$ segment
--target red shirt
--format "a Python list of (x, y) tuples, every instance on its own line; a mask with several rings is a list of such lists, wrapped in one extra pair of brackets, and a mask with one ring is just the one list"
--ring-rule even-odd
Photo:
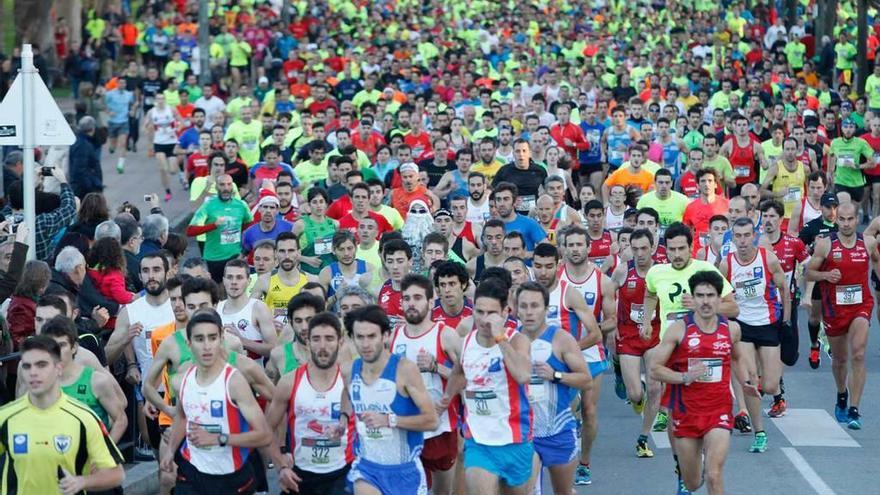
[[(619, 338), (639, 339), (639, 325), (641, 321), (633, 321), (632, 316), (640, 312), (644, 314), (644, 299), (646, 290), (645, 279), (639, 275), (634, 263), (629, 261), (627, 275), (624, 283), (617, 292), (618, 301), (617, 308), (617, 318)], [(651, 323), (653, 329), (651, 343), (645, 347), (653, 347), (659, 343), (659, 312), (655, 312)]]
[(611, 234), (608, 230), (604, 230), (601, 236), (597, 239), (590, 237), (590, 243), (588, 257), (601, 268), (601, 265), (606, 257), (611, 254), (611, 246), (613, 242)]
[(410, 146), (414, 156), (418, 156), (427, 151), (432, 150), (432, 147), (429, 134), (425, 132), (421, 132), (418, 134), (411, 132), (404, 137), (404, 143)]
[(402, 296), (401, 291), (392, 289), (392, 281), (388, 278), (381, 287), (379, 292), (378, 301), (379, 306), (384, 310), (387, 315), (393, 319), (401, 320), (404, 316), (402, 308)]
[(442, 323), (455, 329), (464, 318), (469, 317), (473, 315), (473, 306), (471, 301), (465, 296), (462, 310), (456, 315), (450, 315), (446, 313), (441, 304), (439, 299), (436, 299), (431, 314), (431, 321)]
[(867, 175), (876, 176), (880, 176), (880, 136), (874, 138), (870, 133), (866, 133), (860, 137), (867, 142), (874, 151), (874, 160), (875, 166), (869, 169), (862, 170)]
[(694, 359), (706, 362), (710, 360), (718, 364), (712, 364), (712, 380), (696, 381), (687, 386), (682, 384), (670, 386), (673, 397), (679, 397), (671, 412), (674, 418), (680, 418), (687, 414), (699, 413), (723, 418), (727, 416), (727, 425), (732, 427), (733, 421), (732, 413), (733, 401), (729, 390), (730, 384), (732, 343), (727, 319), (719, 316), (717, 329), (711, 333), (704, 332), (695, 323), (691, 314), (684, 317), (686, 328), (682, 341), (673, 351), (667, 363), (668, 367), (677, 372), (686, 372), (689, 368), (689, 362)]
[[(394, 230), (387, 220), (383, 216), (372, 211), (368, 211), (368, 216), (374, 219), (378, 225), (376, 240), (378, 240), (384, 232), (389, 232)], [(346, 229), (357, 235), (357, 228), (359, 224), (359, 220), (355, 219), (351, 213), (349, 213), (339, 219), (338, 229), (341, 230)]]
[(736, 184), (740, 185), (756, 182), (757, 176), (755, 164), (756, 157), (754, 151), (755, 142), (760, 145), (759, 141), (750, 135), (746, 145), (740, 146), (736, 138), (732, 138), (731, 154), (728, 158), (734, 172)]
[(208, 175), (210, 170), (209, 163), (210, 155), (203, 154), (199, 151), (196, 151), (189, 156), (186, 163), (186, 173), (189, 178), (204, 177)]
[(692, 201), (687, 206), (683, 215), (683, 223), (693, 229), (695, 237), (709, 232), (709, 221), (713, 215), (727, 215), (729, 211), (729, 203), (727, 199), (722, 197), (716, 197), (712, 203), (706, 204), (699, 198)]
[[(695, 175), (689, 168), (681, 175), (679, 184), (681, 193), (691, 199), (695, 199), (699, 197), (699, 186), (696, 180)], [(724, 196), (720, 181), (716, 181), (716, 196)]]
[(282, 66), (283, 72), (288, 82), (289, 83), (293, 83), (296, 79), (296, 74), (302, 71), (305, 66), (305, 62), (299, 59), (294, 60), (288, 60), (284, 62)]
[(362, 138), (360, 132), (352, 132), (351, 137), (352, 145), (367, 155), (371, 161), (375, 160), (378, 147), (385, 144), (385, 140), (379, 134), (372, 132), (368, 135), (366, 139)]
[(330, 205), (325, 214), (326, 216), (335, 220), (338, 220), (351, 212), (353, 206), (349, 195), (342, 196), (336, 200)]
[(313, 115), (320, 111), (325, 111), (329, 108), (335, 108), (337, 115), (339, 112), (338, 105), (332, 99), (328, 98), (322, 101), (314, 100), (308, 107), (309, 112)]
[[(571, 162), (574, 166), (574, 170), (577, 170), (579, 162), (577, 155), (579, 151), (586, 151), (590, 148), (590, 144), (585, 137), (582, 129), (578, 126), (570, 122), (564, 125), (555, 124), (551, 127), (550, 132), (551, 137), (556, 141), (557, 145), (564, 149), (569, 155), (572, 161)], [(565, 139), (571, 140), (574, 146), (569, 146), (565, 145)]]
[(425, 186), (419, 184), (413, 192), (408, 192), (402, 187), (392, 189), (391, 198), (391, 204), (401, 215), (405, 221), (411, 202), (417, 199), (423, 200), (430, 207), (432, 206), (432, 202)]
[(792, 295), (795, 289), (793, 275), (797, 263), (802, 263), (810, 256), (804, 244), (799, 238), (783, 233), (780, 238), (772, 247), (775, 255), (776, 255), (785, 274), (788, 285)]

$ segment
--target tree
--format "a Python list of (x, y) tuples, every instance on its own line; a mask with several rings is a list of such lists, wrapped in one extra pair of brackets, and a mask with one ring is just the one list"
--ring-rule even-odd
[(29, 43), (39, 48), (50, 63), (54, 61), (55, 54), (54, 45), (54, 24), (51, 14), (54, 0), (15, 0), (14, 5), (15, 33), (15, 45), (19, 46), (23, 43)]

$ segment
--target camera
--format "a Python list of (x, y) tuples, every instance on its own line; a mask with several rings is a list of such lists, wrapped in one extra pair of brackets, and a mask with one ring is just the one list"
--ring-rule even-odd
[(145, 194), (144, 197), (144, 202), (145, 202), (149, 203), (151, 200), (151, 195), (149, 194)]
[(41, 169), (41, 175), (44, 177), (49, 177), (53, 176), (53, 167), (49, 166), (43, 166)]

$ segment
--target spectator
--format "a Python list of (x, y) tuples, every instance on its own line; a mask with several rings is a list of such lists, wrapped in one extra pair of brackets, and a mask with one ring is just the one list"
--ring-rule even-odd
[(78, 124), (76, 140), (70, 151), (70, 171), (72, 178), (71, 185), (77, 197), (84, 198), (89, 192), (102, 192), (104, 188), (100, 157), (100, 146), (95, 139), (96, 131), (96, 122), (94, 118), (87, 116), (80, 119)]
[[(76, 215), (76, 205), (74, 195), (61, 168), (53, 168), (51, 172), (61, 185), (60, 202), (59, 206), (48, 211), (40, 212), (39, 206), (35, 221), (34, 229), (36, 236), (36, 258), (42, 260), (49, 258), (52, 239), (64, 228), (70, 225)], [(0, 212), (4, 217), (8, 218), (15, 214), (23, 214), (23, 187), (21, 181), (17, 181), (9, 189), (9, 202)], [(38, 205), (43, 201), (37, 201)]]
[(118, 224), (112, 220), (108, 220), (101, 223), (95, 228), (94, 235), (94, 240), (96, 241), (102, 238), (109, 237), (115, 238), (117, 241), (121, 240), (121, 230)]
[(67, 246), (61, 250), (55, 258), (54, 267), (52, 271), (48, 292), (55, 292), (62, 290), (74, 296), (81, 315), (91, 315), (98, 308), (105, 308), (110, 316), (115, 316), (120, 309), (120, 305), (104, 297), (97, 289), (92, 280), (87, 274), (87, 268), (85, 256), (75, 246)]
[(150, 214), (144, 220), (142, 224), (143, 240), (139, 254), (142, 258), (146, 254), (163, 249), (164, 245), (168, 238), (169, 232), (169, 222), (167, 218), (160, 214)]
[(51, 277), (51, 271), (46, 261), (32, 260), (26, 263), (22, 279), (15, 288), (7, 313), (7, 318), (12, 336), (14, 349), (18, 349), (25, 338), (34, 335), (35, 325), (36, 302), (45, 291), (49, 284)]
[(135, 293), (140, 292), (143, 288), (139, 273), (140, 261), (140, 247), (143, 239), (142, 230), (135, 219), (129, 214), (121, 213), (114, 220), (120, 228), (120, 241), (124, 254), (127, 269), (127, 273), (126, 277), (128, 290)]
[(93, 192), (85, 195), (81, 202), (76, 222), (68, 228), (68, 232), (76, 232), (81, 233), (93, 241), (95, 238), (96, 228), (101, 224), (109, 220), (109, 210), (104, 194)]
[[(28, 226), (22, 222), (16, 230), (14, 239), (7, 240), (2, 244), (0, 244), (0, 301), (4, 301), (11, 296), (22, 277), (28, 249), (27, 242)], [(1, 222), (0, 228), (5, 228)]]
[(111, 238), (103, 238), (95, 243), (90, 249), (87, 260), (89, 268), (88, 273), (98, 291), (105, 297), (121, 305), (128, 304), (134, 299), (134, 294), (126, 290), (125, 276), (126, 266), (126, 258), (119, 242)]
[(3, 181), (3, 186), (4, 195), (8, 194), (7, 192), (10, 185), (17, 181), (21, 180), (23, 169), (23, 155), (21, 151), (13, 151), (5, 155), (2, 177)]

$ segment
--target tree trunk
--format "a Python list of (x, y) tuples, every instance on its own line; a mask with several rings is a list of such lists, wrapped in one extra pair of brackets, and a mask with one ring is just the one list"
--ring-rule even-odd
[(863, 95), (868, 71), (867, 50), (868, 24), (867, 26), (867, 8), (868, 10), (867, 0), (858, 0), (857, 7), (857, 26), (858, 30), (857, 49), (857, 75), (856, 84), (857, 94)]
[(57, 15), (66, 19), (69, 27), (69, 36), (68, 45), (75, 43), (81, 45), (82, 41), (82, 33), (83, 27), (82, 16), (83, 4), (82, 0), (60, 0), (57, 4)]
[(837, 0), (818, 0), (817, 5), (817, 12), (815, 28), (816, 33), (815, 40), (815, 47), (818, 52), (822, 47), (822, 37), (826, 35), (833, 39), (834, 28), (836, 21), (836, 13), (838, 2)]
[(25, 43), (30, 43), (40, 48), (42, 53), (52, 49), (54, 44), (54, 27), (51, 16), (53, 0), (16, 0), (14, 13), (16, 34), (16, 46)]

